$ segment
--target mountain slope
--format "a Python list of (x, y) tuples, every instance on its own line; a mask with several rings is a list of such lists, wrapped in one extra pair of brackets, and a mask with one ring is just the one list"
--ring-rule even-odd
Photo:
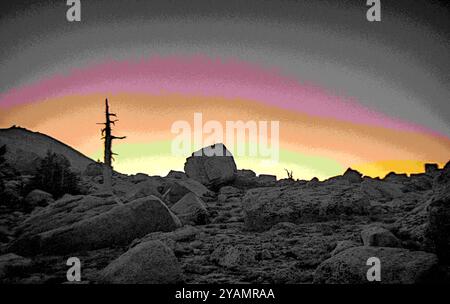
[(46, 155), (47, 151), (51, 151), (65, 156), (70, 162), (73, 170), (83, 172), (87, 165), (94, 162), (94, 161), (86, 156), (67, 145), (51, 137), (41, 133), (32, 131), (18, 127), (12, 127), (5, 129), (0, 129), (0, 145), (6, 144), (7, 148), (7, 152), (5, 156), (6, 160), (15, 168), (22, 173), (30, 173), (35, 169), (37, 159)]

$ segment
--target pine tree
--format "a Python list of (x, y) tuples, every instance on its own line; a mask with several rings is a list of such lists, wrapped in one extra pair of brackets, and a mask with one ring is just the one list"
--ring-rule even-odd
[(60, 154), (53, 153), (49, 150), (45, 157), (40, 162), (31, 182), (30, 188), (42, 190), (52, 194), (56, 198), (58, 198), (65, 194), (76, 194), (80, 193), (78, 184), (79, 182), (79, 178), (76, 173), (72, 172), (70, 168), (71, 164), (67, 158)]
[(111, 120), (111, 117), (117, 118), (117, 114), (109, 112), (109, 107), (108, 98), (105, 101), (105, 123), (98, 123), (105, 126), (101, 131), (102, 136), (102, 140), (104, 140), (104, 158), (103, 179), (104, 191), (112, 194), (112, 173), (113, 169), (112, 166), (112, 162), (114, 159), (114, 155), (118, 155), (112, 152), (112, 141), (115, 139), (125, 139), (125, 136), (119, 137), (112, 135), (112, 130), (111, 125), (115, 125), (118, 119)]

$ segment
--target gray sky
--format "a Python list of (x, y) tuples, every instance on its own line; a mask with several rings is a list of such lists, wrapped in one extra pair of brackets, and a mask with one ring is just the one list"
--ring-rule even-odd
[(393, 116), (424, 125), (450, 136), (449, 48), (450, 44), (449, 8), (437, 1), (394, 1), (382, 0), (382, 23), (367, 23), (365, 1), (268, 1), (264, 0), (232, 1), (153, 1), (82, 0), (82, 22), (69, 24), (65, 19), (66, 1), (41, 1), (39, 5), (22, 4), (23, 1), (12, 1), (0, 11), (0, 94), (18, 85), (27, 84), (55, 72), (62, 73), (103, 59), (172, 54), (190, 55), (200, 53), (212, 56), (231, 57), (277, 68), (301, 81), (316, 83), (339, 94), (356, 97), (364, 105)]

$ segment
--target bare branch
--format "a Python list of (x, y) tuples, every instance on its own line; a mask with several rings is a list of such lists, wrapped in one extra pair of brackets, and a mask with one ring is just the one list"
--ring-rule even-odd
[(127, 137), (125, 136), (119, 137), (113, 136), (111, 136), (111, 139), (124, 139)]

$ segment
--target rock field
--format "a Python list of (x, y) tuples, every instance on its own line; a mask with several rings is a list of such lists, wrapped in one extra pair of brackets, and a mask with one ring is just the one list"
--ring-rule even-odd
[(24, 197), (19, 197), (18, 184), (27, 179), (26, 174), (5, 179), (5, 189), (34, 207), (28, 212), (12, 206), (0, 205), (0, 281), (4, 283), (66, 283), (67, 257), (78, 257), (82, 262), (81, 274), (83, 283), (318, 283), (366, 283), (367, 258), (379, 257), (382, 267), (382, 283), (449, 283), (450, 215), (450, 162), (442, 170), (431, 164), (424, 168), (425, 173), (408, 176), (392, 173), (382, 179), (366, 177), (350, 169), (342, 175), (324, 181), (283, 179), (279, 180), (269, 175), (258, 176), (250, 170), (238, 170), (232, 156), (192, 156), (187, 159), (184, 172), (171, 171), (166, 177), (139, 174), (130, 176), (117, 173), (113, 176), (114, 195), (102, 193), (102, 173), (92, 164), (83, 172), (81, 180), (84, 191), (81, 195), (65, 195), (59, 200), (39, 189), (34, 189)]

